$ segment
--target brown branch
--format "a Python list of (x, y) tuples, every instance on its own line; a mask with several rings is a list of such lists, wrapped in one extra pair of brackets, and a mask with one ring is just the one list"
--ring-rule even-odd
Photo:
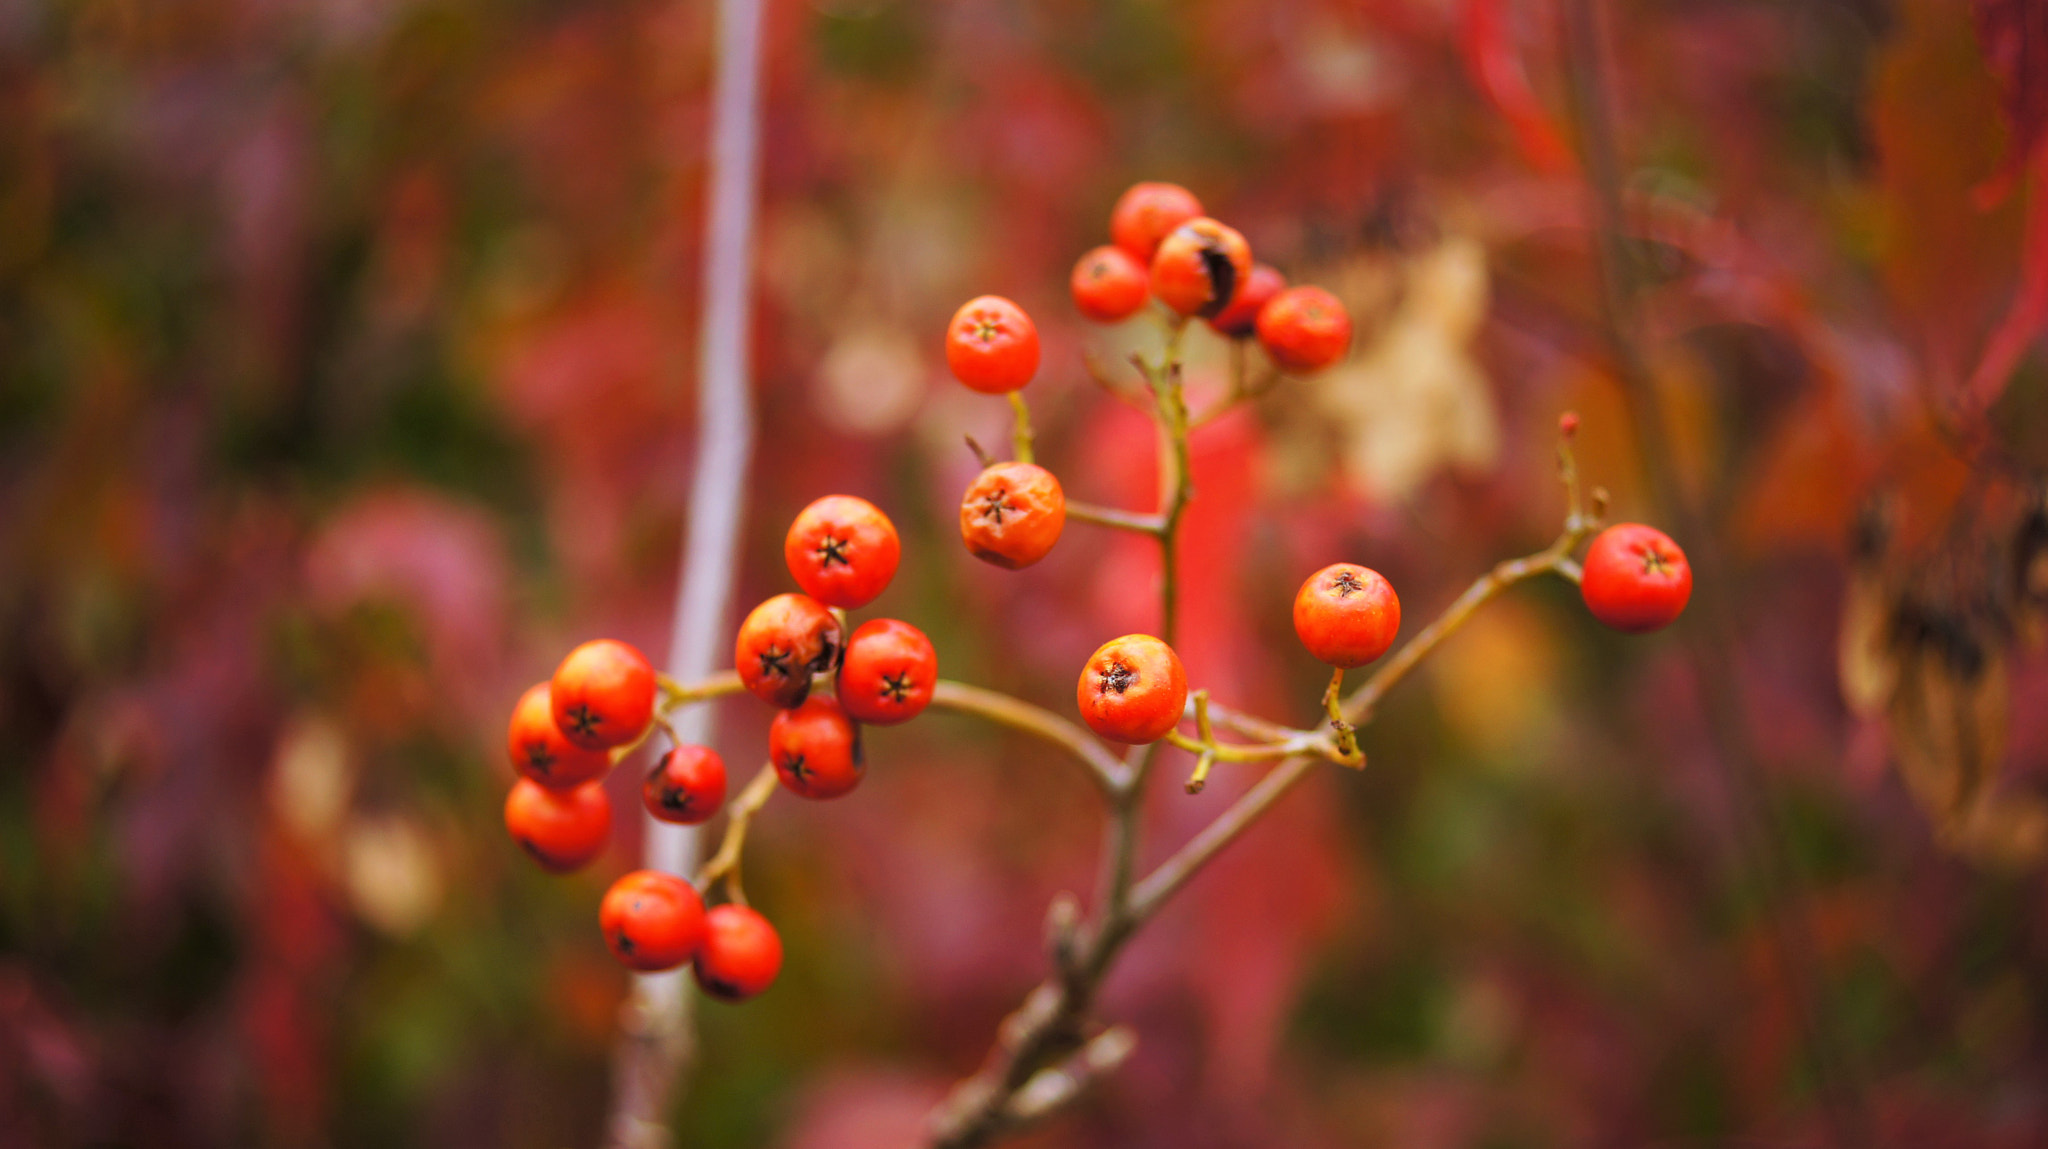
[(772, 762), (763, 767), (727, 808), (727, 822), (719, 849), (698, 871), (694, 883), (702, 893), (708, 893), (713, 883), (723, 880), (729, 900), (743, 906), (747, 905), (740, 877), (741, 855), (752, 818), (774, 794), (778, 783), (777, 772)]
[(1157, 536), (1164, 529), (1164, 522), (1160, 515), (1124, 511), (1070, 499), (1065, 506), (1066, 516), (1070, 519)]
[(1021, 732), (1032, 734), (1065, 750), (1085, 766), (1099, 789), (1113, 795), (1126, 784), (1126, 765), (1083, 728), (1059, 715), (1001, 692), (949, 680), (938, 681), (932, 699), (933, 705), (977, 716)]

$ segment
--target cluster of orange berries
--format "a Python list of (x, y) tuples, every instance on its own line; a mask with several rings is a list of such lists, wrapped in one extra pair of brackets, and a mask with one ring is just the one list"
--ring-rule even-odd
[[(859, 723), (886, 725), (909, 721), (929, 704), (937, 683), (936, 651), (920, 629), (894, 618), (866, 621), (843, 640), (842, 611), (866, 606), (886, 588), (897, 570), (901, 548), (893, 523), (867, 500), (837, 494), (815, 501), (797, 516), (785, 537), (784, 559), (803, 592), (775, 595), (752, 610), (738, 630), (734, 665), (745, 688), (778, 708), (769, 730), (770, 757), (782, 786), (803, 797), (823, 800), (848, 794), (864, 776)], [(505, 818), (510, 835), (542, 866), (556, 873), (581, 868), (603, 851), (613, 817), (602, 779), (654, 726), (657, 677), (647, 658), (629, 644), (607, 639), (584, 643), (566, 657), (550, 681), (532, 686), (514, 707), (509, 736), (510, 755), (521, 776), (506, 799)], [(781, 943), (771, 924), (752, 908), (730, 902), (705, 911), (700, 892), (678, 876), (642, 869), (619, 878), (602, 900), (599, 925), (615, 957), (632, 969), (657, 972), (690, 963), (707, 993), (740, 1001), (766, 989), (781, 968)], [(706, 822), (724, 807), (728, 785), (725, 762), (710, 746), (676, 744), (659, 759), (641, 786), (644, 806), (656, 819), (685, 825)], [(813, 694), (814, 679), (828, 674), (835, 693)]]
[[(900, 538), (888, 517), (864, 498), (831, 494), (802, 509), (784, 537), (784, 561), (801, 591), (774, 595), (751, 610), (737, 631), (733, 664), (743, 687), (777, 709), (769, 729), (769, 753), (779, 785), (806, 799), (833, 799), (851, 792), (865, 775), (860, 726), (905, 723), (928, 707), (938, 687), (936, 651), (922, 630), (898, 619), (874, 618), (846, 634), (845, 612), (871, 604), (891, 583), (900, 562)], [(1252, 263), (1242, 236), (1210, 218), (1185, 188), (1144, 182), (1122, 196), (1110, 220), (1114, 244), (1087, 253), (1071, 279), (1075, 302), (1091, 319), (1119, 321), (1154, 297), (1179, 317), (1201, 316), (1232, 339), (1256, 335), (1275, 362), (1291, 371), (1317, 370), (1343, 355), (1351, 325), (1338, 301), (1316, 287), (1286, 288), (1277, 271)], [(602, 778), (656, 726), (657, 676), (645, 656), (626, 643), (600, 639), (573, 649), (549, 681), (530, 687), (513, 710), (508, 749), (520, 776), (507, 799), (504, 819), (513, 838), (551, 872), (572, 871), (597, 857), (608, 840), (612, 814)], [(735, 901), (706, 910), (699, 890), (675, 875), (641, 869), (617, 879), (601, 901), (600, 926), (613, 954), (631, 969), (654, 972), (690, 964), (706, 992), (726, 1000), (745, 1000), (772, 985), (783, 959), (779, 936), (765, 917)], [(1174, 649), (1156, 636), (1131, 633), (1104, 644), (1088, 658), (1076, 687), (1076, 705), (1089, 728), (1110, 741), (1144, 745), (1170, 736), (1186, 712), (1186, 673)], [(1676, 619), (1690, 596), (1692, 574), (1681, 550), (1653, 527), (1624, 523), (1601, 532), (1582, 565), (1581, 594), (1596, 619), (1625, 632), (1653, 631)], [(959, 508), (962, 539), (975, 556), (1011, 570), (1042, 560), (1060, 537), (1067, 511), (1058, 478), (1033, 463), (1014, 461), (991, 464), (970, 485)], [(1388, 579), (1363, 566), (1338, 562), (1312, 574), (1294, 597), (1293, 620), (1298, 637), (1314, 657), (1342, 670), (1366, 665), (1389, 651), (1400, 629), (1400, 602)], [(1007, 299), (983, 295), (956, 312), (945, 335), (948, 365), (963, 385), (988, 394), (1012, 393), (1032, 380), (1039, 363), (1038, 337), (1029, 316)], [(654, 818), (683, 825), (707, 822), (725, 805), (728, 772), (710, 747), (676, 744), (660, 758), (641, 787), (645, 807)], [(831, 692), (813, 692), (822, 675)]]

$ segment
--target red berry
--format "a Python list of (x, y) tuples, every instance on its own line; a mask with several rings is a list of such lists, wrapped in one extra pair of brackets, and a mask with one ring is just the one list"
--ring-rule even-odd
[(1063, 492), (1058, 479), (1049, 471), (1030, 463), (1007, 462), (988, 467), (967, 489), (960, 508), (960, 529), (967, 548), (977, 557), (1007, 569), (1021, 569), (1040, 561), (1060, 538), (1066, 516)]
[(817, 799), (837, 798), (851, 791), (863, 779), (864, 767), (858, 729), (835, 700), (816, 695), (795, 709), (778, 712), (769, 730), (769, 753), (782, 785), (801, 796)]
[(728, 1002), (744, 1001), (765, 991), (774, 983), (782, 963), (782, 946), (778, 933), (764, 916), (745, 906), (726, 903), (707, 912), (705, 939), (695, 958), (693, 969), (697, 982), (709, 996)]
[(1084, 316), (1097, 322), (1112, 323), (1126, 319), (1144, 306), (1149, 292), (1147, 267), (1120, 247), (1106, 245), (1090, 250), (1077, 262), (1070, 276), (1070, 291), (1075, 304)]
[(1265, 304), (1258, 314), (1257, 332), (1262, 346), (1274, 362), (1286, 370), (1305, 373), (1319, 370), (1341, 359), (1350, 346), (1352, 331), (1350, 319), (1342, 303), (1325, 290), (1311, 285), (1286, 289)]
[(1584, 561), (1581, 594), (1590, 612), (1606, 626), (1629, 633), (1644, 633), (1661, 629), (1677, 619), (1690, 599), (1693, 578), (1684, 552), (1663, 532), (1642, 524), (1617, 524), (1602, 531), (1591, 544)]
[(706, 917), (698, 891), (680, 877), (660, 871), (640, 870), (621, 875), (608, 889), (600, 904), (599, 923), (609, 948), (620, 963), (635, 971), (652, 972), (677, 968), (695, 956), (706, 938)]
[(1176, 653), (1163, 641), (1147, 634), (1122, 635), (1098, 648), (1087, 662), (1077, 684), (1077, 704), (1086, 723), (1098, 734), (1113, 741), (1134, 744), (1155, 742), (1176, 727), (1183, 713), (1187, 692), (1186, 674)]
[(647, 659), (633, 646), (605, 638), (579, 645), (562, 661), (551, 681), (551, 706), (555, 722), (569, 740), (588, 749), (604, 749), (628, 743), (644, 731), (653, 717), (656, 685), (655, 674)]
[(1254, 333), (1261, 307), (1286, 288), (1285, 278), (1275, 269), (1263, 263), (1255, 263), (1249, 276), (1224, 309), (1207, 321), (1217, 333), (1236, 339), (1246, 338)]
[(1251, 275), (1252, 263), (1249, 246), (1241, 234), (1216, 220), (1203, 217), (1181, 224), (1160, 244), (1149, 269), (1152, 294), (1179, 315), (1211, 317), (1221, 312)]
[(543, 786), (555, 789), (573, 788), (607, 773), (611, 764), (607, 751), (587, 749), (569, 741), (562, 733), (553, 716), (548, 681), (531, 686), (521, 697), (513, 710), (508, 735), (508, 747), (513, 763), (521, 775)]
[(714, 817), (725, 800), (727, 789), (727, 770), (722, 758), (714, 749), (698, 745), (680, 745), (665, 753), (644, 780), (642, 791), (644, 805), (653, 817), (666, 822), (689, 825), (700, 824)]
[(1141, 182), (1126, 190), (1114, 206), (1110, 220), (1110, 233), (1115, 244), (1141, 261), (1149, 262), (1165, 237), (1181, 224), (1204, 214), (1203, 206), (1190, 191), (1175, 184), (1159, 182)]
[(841, 654), (841, 624), (823, 604), (803, 594), (781, 594), (768, 599), (755, 608), (742, 623), (736, 639), (735, 667), (746, 689), (773, 705), (786, 708), (800, 705), (808, 695), (813, 674), (834, 669)]
[(908, 721), (922, 711), (931, 701), (937, 679), (936, 652), (926, 635), (915, 626), (895, 619), (877, 619), (861, 624), (849, 639), (838, 681), (837, 700), (853, 719), (866, 724), (891, 725)]
[(870, 502), (853, 496), (833, 495), (815, 500), (797, 515), (785, 537), (784, 558), (793, 577), (806, 593), (828, 606), (852, 610), (867, 605), (889, 585), (900, 561), (900, 542), (892, 522)]
[(1327, 566), (1308, 578), (1297, 593), (1293, 609), (1294, 626), (1302, 642), (1317, 659), (1339, 668), (1359, 667), (1382, 656), (1393, 644), (1400, 626), (1400, 604), (1392, 585), (1377, 572), (1354, 564), (1340, 563)]
[(608, 840), (611, 821), (611, 804), (600, 782), (560, 792), (547, 789), (524, 777), (515, 782), (505, 802), (504, 819), (508, 832), (543, 868), (559, 874), (582, 867), (603, 852)]
[(1039, 338), (1031, 318), (1017, 305), (1004, 297), (985, 295), (969, 301), (956, 312), (949, 325), (946, 340), (947, 365), (957, 379), (972, 390), (992, 395), (1019, 390), (1033, 379), (1040, 360)]

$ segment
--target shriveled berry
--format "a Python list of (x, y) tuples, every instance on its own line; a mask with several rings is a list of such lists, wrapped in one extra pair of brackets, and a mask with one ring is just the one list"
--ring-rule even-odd
[(1252, 261), (1249, 246), (1241, 234), (1216, 220), (1203, 217), (1181, 224), (1160, 245), (1150, 267), (1151, 291), (1156, 298), (1182, 316), (1211, 317), (1220, 314), (1251, 275)]
[(1275, 268), (1263, 263), (1254, 263), (1250, 275), (1225, 308), (1206, 321), (1220, 334), (1236, 339), (1246, 338), (1254, 334), (1261, 308), (1286, 288), (1285, 278)]
[(984, 470), (965, 492), (960, 509), (960, 525), (963, 542), (974, 556), (1008, 569), (1020, 569), (1038, 562), (1055, 546), (1062, 532), (1066, 515), (1063, 489), (1054, 474), (1036, 465), (1014, 461), (995, 464)]
[(746, 689), (773, 705), (786, 708), (800, 705), (808, 695), (814, 674), (836, 669), (843, 648), (840, 623), (823, 604), (805, 594), (781, 594), (766, 600), (749, 613), (739, 629), (735, 647), (735, 668)]

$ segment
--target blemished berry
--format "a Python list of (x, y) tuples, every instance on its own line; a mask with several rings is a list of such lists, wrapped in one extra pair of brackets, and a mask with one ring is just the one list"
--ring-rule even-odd
[(686, 881), (672, 874), (652, 870), (636, 870), (619, 877), (606, 892), (599, 907), (599, 925), (609, 948), (620, 963), (635, 971), (652, 972), (674, 969), (693, 959), (706, 939), (706, 917), (699, 893)]
[(1086, 663), (1077, 684), (1077, 703), (1085, 723), (1101, 737), (1122, 743), (1139, 744), (1157, 741), (1175, 727), (1183, 714), (1187, 693), (1186, 675), (1177, 654), (1167, 643), (1151, 635), (1133, 634), (1116, 638), (1098, 648)]
[(1661, 629), (1677, 619), (1688, 603), (1692, 588), (1692, 574), (1684, 552), (1664, 533), (1650, 526), (1630, 523), (1613, 525), (1600, 532), (1589, 548), (1583, 564), (1582, 598), (1595, 618), (1611, 628), (1629, 633), (1645, 633)]
[(727, 770), (722, 758), (714, 749), (699, 745), (679, 745), (662, 756), (644, 780), (642, 790), (644, 804), (650, 815), (664, 822), (688, 825), (701, 824), (715, 816), (723, 804), (727, 793)]
[(779, 712), (769, 727), (769, 752), (782, 786), (801, 796), (816, 799), (839, 798), (856, 787), (865, 773), (859, 731), (840, 704), (830, 697), (814, 696), (795, 709)]
[(656, 687), (655, 671), (643, 654), (629, 644), (603, 638), (576, 646), (558, 667), (550, 683), (550, 700), (554, 720), (568, 740), (588, 749), (602, 750), (630, 742), (646, 729), (653, 716)]
[(937, 657), (929, 638), (917, 627), (896, 619), (873, 619), (857, 627), (849, 639), (838, 679), (836, 697), (849, 716), (860, 723), (894, 726), (918, 715), (930, 702), (937, 682)]
[(1110, 218), (1110, 231), (1114, 244), (1141, 261), (1149, 263), (1163, 240), (1183, 223), (1204, 215), (1204, 209), (1198, 199), (1183, 186), (1163, 182), (1141, 182), (1126, 190), (1114, 206)]
[(1060, 483), (1052, 473), (1034, 464), (1013, 461), (996, 464), (985, 469), (966, 490), (960, 507), (960, 525), (963, 542), (974, 556), (1007, 569), (1021, 569), (1040, 561), (1059, 540), (1066, 516), (1064, 496)]
[(766, 991), (775, 981), (782, 963), (782, 946), (778, 933), (767, 919), (750, 908), (733, 903), (712, 908), (705, 916), (705, 938), (694, 959), (693, 970), (697, 982), (707, 995), (725, 1002), (742, 1002)]
[(513, 764), (522, 776), (550, 789), (566, 790), (603, 776), (611, 768), (610, 755), (604, 750), (587, 749), (568, 740), (555, 722), (550, 699), (551, 683), (543, 682), (530, 687), (515, 705), (508, 730), (508, 749)]
[(1310, 653), (1325, 663), (1347, 669), (1364, 665), (1382, 656), (1392, 645), (1400, 626), (1400, 603), (1390, 583), (1377, 572), (1355, 564), (1337, 563), (1311, 574), (1298, 591), (1292, 611), (1297, 634)]
[(745, 687), (761, 699), (781, 708), (800, 706), (809, 693), (813, 675), (835, 669), (842, 651), (840, 623), (823, 604), (803, 594), (780, 594), (765, 601), (752, 610), (739, 628), (735, 649), (735, 668)]
[(1234, 339), (1244, 339), (1255, 334), (1260, 310), (1266, 303), (1286, 289), (1286, 280), (1278, 270), (1264, 263), (1254, 263), (1250, 274), (1226, 307), (1206, 321), (1216, 332)]
[(1257, 332), (1262, 347), (1276, 364), (1289, 371), (1304, 373), (1318, 371), (1340, 360), (1351, 345), (1352, 324), (1342, 302), (1320, 287), (1300, 286), (1284, 290), (1267, 302), (1258, 313)]
[(1218, 221), (1204, 217), (1181, 224), (1160, 245), (1150, 264), (1151, 294), (1181, 316), (1211, 317), (1222, 312), (1249, 277), (1253, 266), (1249, 247), (1242, 234)]
[(561, 874), (580, 868), (602, 853), (609, 839), (612, 814), (611, 803), (601, 783), (594, 782), (566, 791), (554, 791), (523, 777), (515, 782), (505, 801), (504, 820), (511, 837), (546, 870)]
[(900, 544), (896, 529), (887, 516), (865, 499), (844, 495), (829, 495), (812, 502), (795, 517), (784, 540), (784, 557), (791, 574), (804, 592), (827, 606), (851, 610), (866, 606), (889, 585), (900, 563)]
[(1145, 265), (1123, 248), (1106, 244), (1089, 251), (1077, 262), (1070, 276), (1070, 292), (1077, 309), (1088, 319), (1102, 323), (1120, 322), (1134, 314), (1144, 306), (1149, 294), (1148, 273)]
[(1040, 341), (1033, 321), (1017, 304), (1001, 296), (985, 295), (971, 300), (958, 309), (948, 327), (946, 339), (946, 361), (955, 378), (974, 391), (990, 394), (1001, 394), (1021, 389), (1033, 379), (1040, 361)]

